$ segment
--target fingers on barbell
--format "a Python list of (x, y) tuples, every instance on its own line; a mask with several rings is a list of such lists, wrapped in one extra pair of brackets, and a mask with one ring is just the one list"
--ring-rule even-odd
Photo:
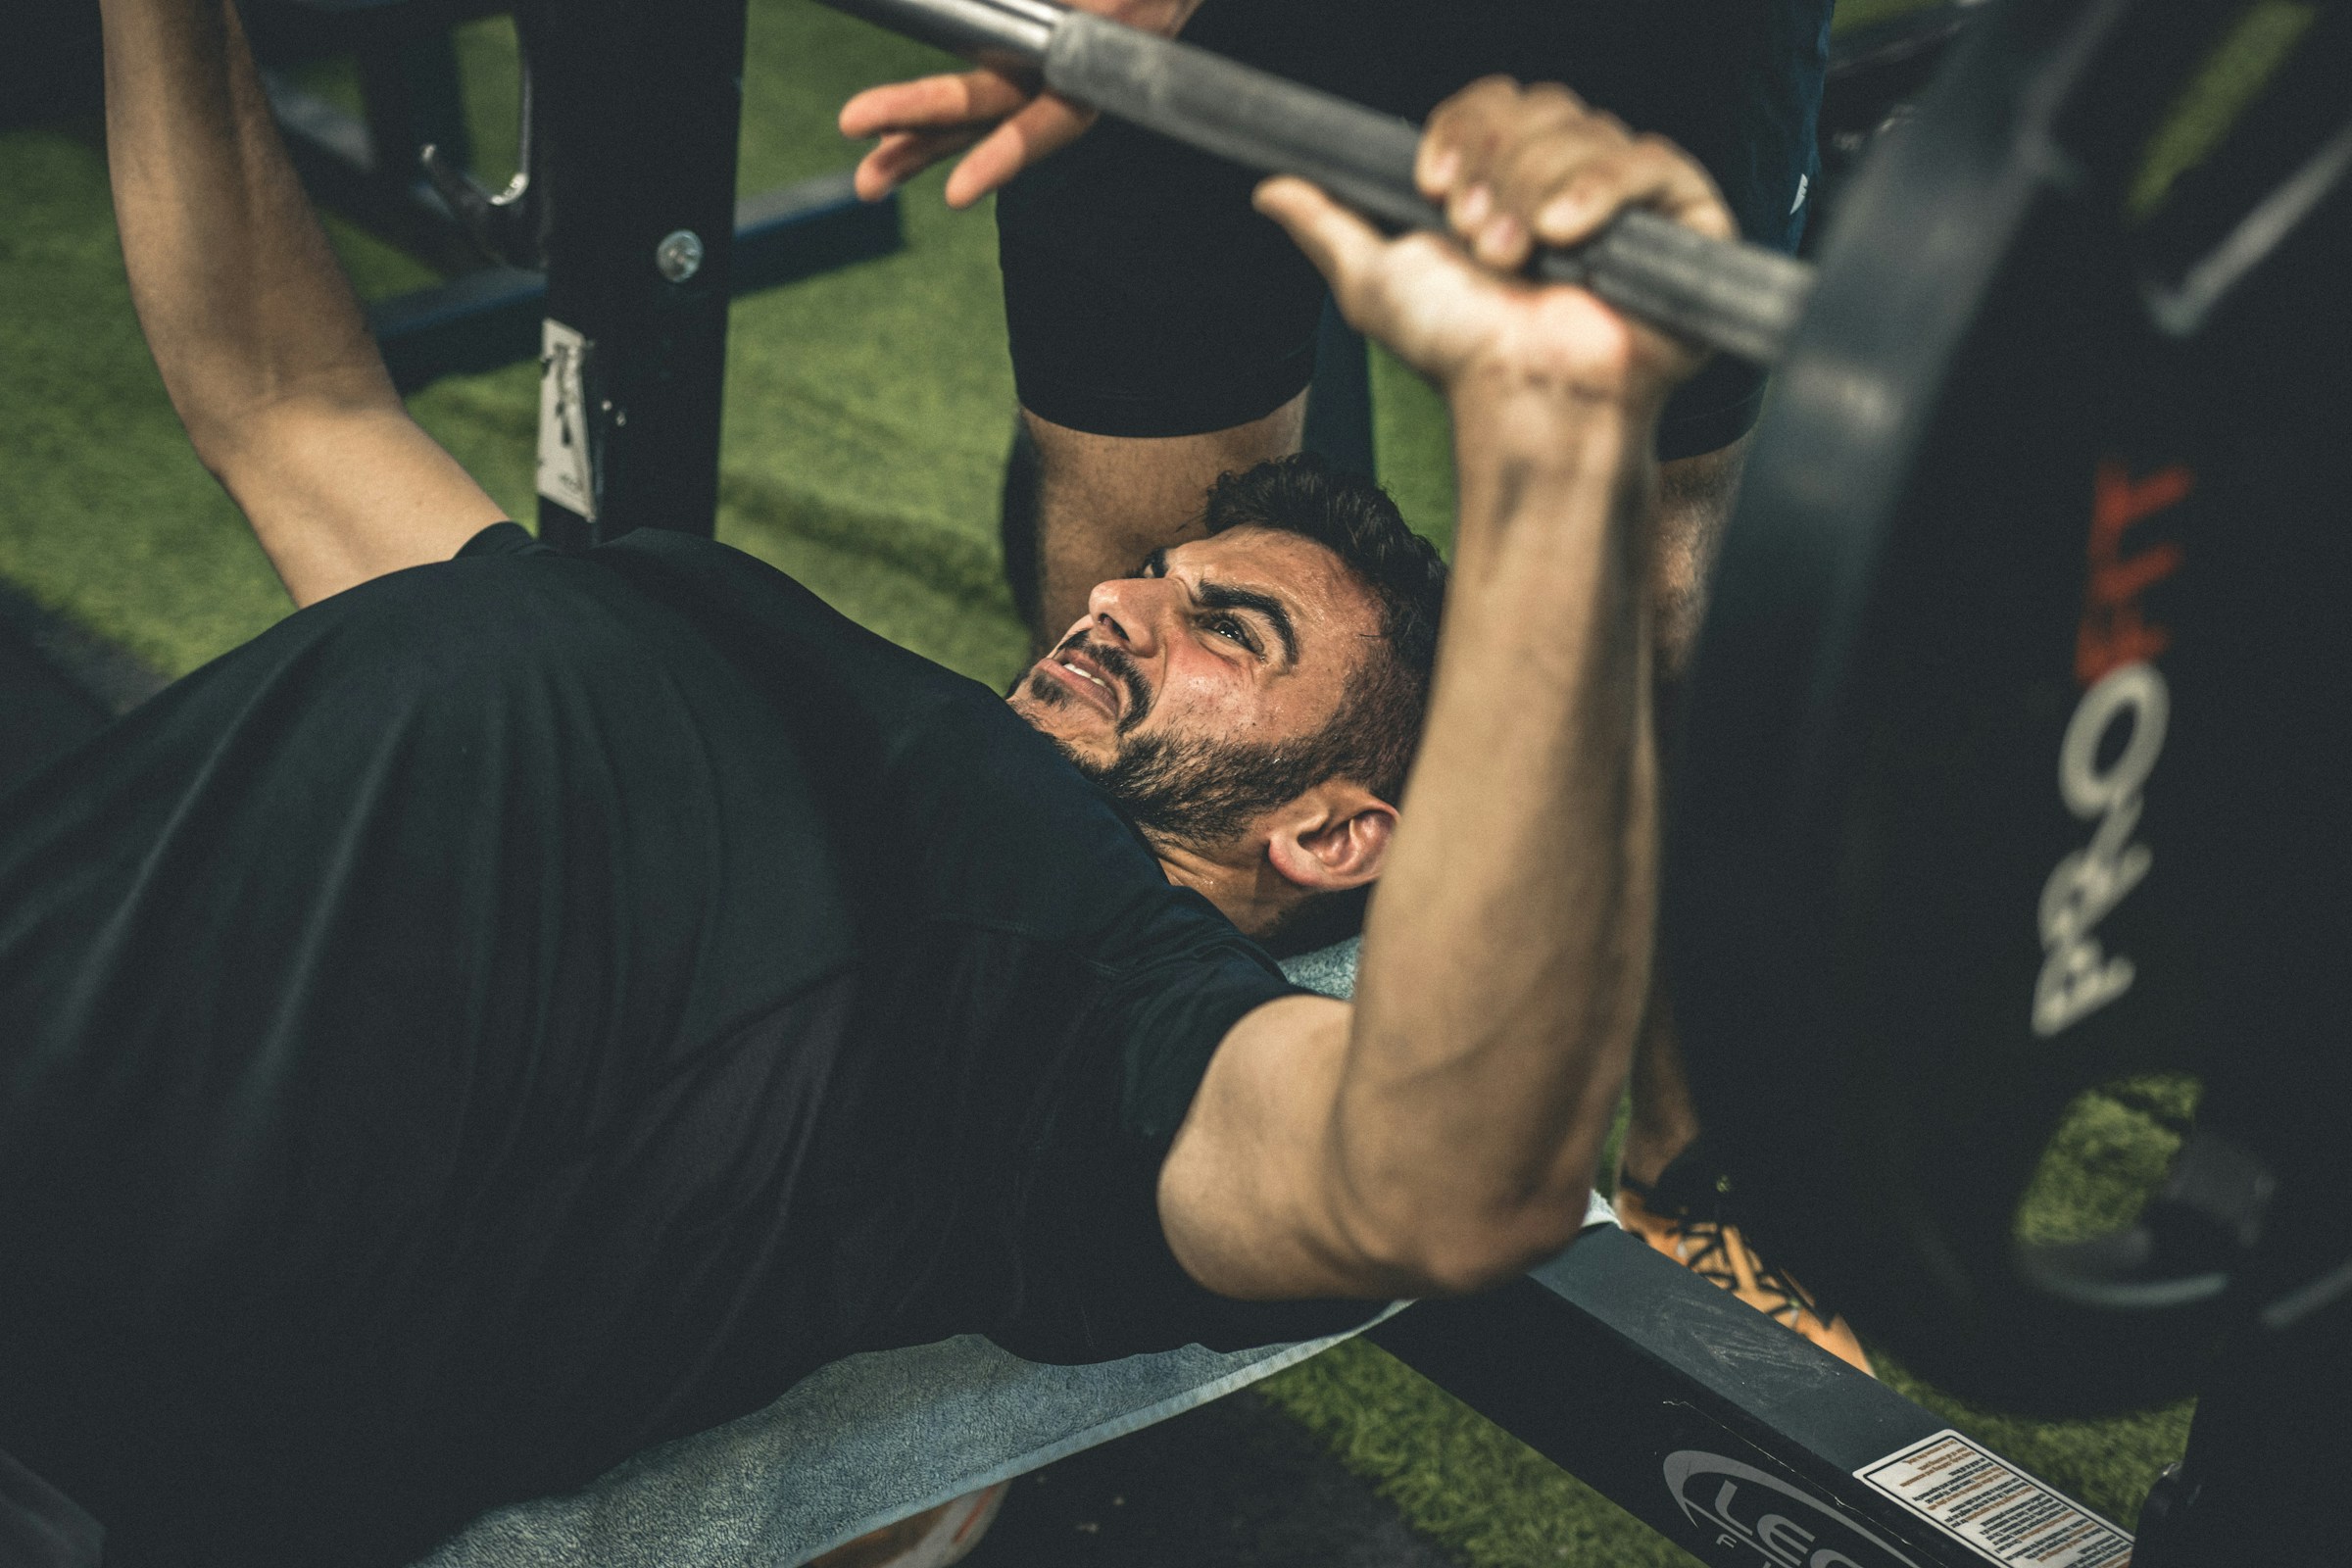
[(853, 181), (861, 200), (877, 201), (928, 167), (972, 145), (985, 133), (980, 126), (941, 131), (905, 131), (888, 133), (858, 165)]
[(1625, 158), (1635, 141), (1615, 119), (1580, 111), (1572, 116), (1549, 117), (1510, 145), (1497, 150), (1485, 173), (1492, 211), (1481, 216), (1478, 226), (1461, 230), (1479, 260), (1493, 267), (1512, 270), (1524, 265), (1537, 240), (1537, 219), (1561, 193), (1596, 176), (1606, 180), (1613, 166)]
[(1025, 168), (1073, 141), (1092, 123), (1095, 114), (1050, 92), (1025, 105), (981, 138), (950, 176), (944, 196), (951, 207), (965, 208), (1007, 183)]
[(1735, 238), (1737, 228), (1707, 173), (1670, 141), (1646, 133), (1602, 151), (1572, 168), (1563, 168), (1551, 186), (1531, 185), (1523, 208), (1535, 242), (1561, 248), (1586, 241), (1619, 212), (1630, 207), (1649, 207), (1714, 238)]
[(1522, 267), (1536, 243), (1567, 244), (1586, 238), (1622, 206), (1642, 202), (1677, 211), (1701, 209), (1713, 200), (1712, 186), (1668, 144), (1633, 135), (1615, 116), (1591, 108), (1567, 88), (1545, 82), (1528, 86), (1494, 76), (1466, 87), (1433, 116), (1416, 168), (1426, 194), (1445, 203), (1448, 224), (1486, 265), (1507, 270)]
[(1415, 177), (1424, 196), (1442, 202), (1461, 184), (1461, 171), (1488, 148), (1501, 122), (1510, 114), (1522, 90), (1518, 81), (1498, 74), (1474, 81), (1442, 103), (1426, 122), (1416, 160)]
[(838, 125), (844, 135), (860, 138), (897, 132), (920, 132), (993, 123), (1015, 112), (1032, 97), (1030, 90), (994, 71), (970, 71), (886, 84), (859, 92), (847, 101), (838, 116)]
[(1505, 75), (1480, 78), (1447, 99), (1433, 112), (1424, 128), (1423, 156), (1416, 170), (1425, 190), (1434, 196), (1449, 182), (1440, 163), (1448, 151), (1473, 164), (1529, 134), (1592, 114), (1569, 88), (1551, 83), (1524, 85)]

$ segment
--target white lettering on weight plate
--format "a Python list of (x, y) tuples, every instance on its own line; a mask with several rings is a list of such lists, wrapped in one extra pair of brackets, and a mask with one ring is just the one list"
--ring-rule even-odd
[[(2046, 880), (2038, 907), (2038, 925), (2045, 956), (2034, 990), (2032, 1019), (2035, 1034), (2047, 1039), (2126, 993), (2133, 981), (2135, 967), (2127, 956), (2108, 956), (2094, 928), (2146, 875), (2153, 858), (2150, 848), (2132, 839), (2141, 812), (2142, 790), (2162, 751), (2169, 714), (2169, 690), (2161, 673), (2149, 662), (2135, 662), (2115, 667), (2083, 694), (2061, 741), (2058, 774), (2061, 797), (2074, 816), (2098, 823), (2087, 846), (2061, 858)], [(2102, 766), (2097, 759), (2112, 726), (2120, 720), (2130, 725), (2116, 758)]]

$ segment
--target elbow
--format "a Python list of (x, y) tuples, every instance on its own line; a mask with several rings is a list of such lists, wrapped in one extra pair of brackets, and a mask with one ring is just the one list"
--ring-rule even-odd
[(238, 493), (239, 479), (268, 458), (271, 433), (267, 426), (274, 411), (266, 406), (218, 395), (206, 397), (175, 395), (173, 401), (183, 429), (200, 465), (233, 497)]
[(1461, 1206), (1420, 1203), (1378, 1217), (1362, 1215), (1349, 1227), (1373, 1271), (1391, 1281), (1395, 1296), (1429, 1297), (1470, 1296), (1506, 1283), (1561, 1251), (1583, 1228), (1587, 1194), (1581, 1186), (1574, 1192), (1550, 1193), (1514, 1201)]
[(243, 448), (235, 430), (219, 421), (188, 417), (183, 414), (182, 424), (198, 462), (215, 480), (234, 494), (234, 479)]
[(1424, 1296), (1467, 1296), (1501, 1286), (1559, 1253), (1580, 1232), (1583, 1204), (1581, 1199), (1573, 1207), (1576, 1217), (1568, 1220), (1548, 1212), (1433, 1251), (1424, 1259)]
[(166, 375), (167, 389), (200, 464), (233, 493), (236, 474), (271, 465), (285, 453), (331, 442), (350, 430), (353, 421), (406, 416), (406, 410), (379, 359), (311, 369), (298, 376), (217, 369), (206, 375)]

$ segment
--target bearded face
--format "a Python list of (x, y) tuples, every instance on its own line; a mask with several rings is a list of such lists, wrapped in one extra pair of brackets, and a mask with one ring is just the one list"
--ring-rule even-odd
[[(1148, 839), (1208, 854), (1239, 839), (1257, 818), (1331, 776), (1340, 760), (1336, 721), (1290, 744), (1237, 741), (1178, 725), (1148, 726), (1153, 696), (1136, 661), (1115, 645), (1095, 640), (1083, 628), (1057, 648), (1050, 661), (1098, 682), (1113, 684), (1121, 699), (1108, 745), (1081, 746), (1048, 728), (1047, 733), (1082, 772), (1109, 794)], [(1084, 702), (1065, 682), (1040, 667), (1024, 681), (1024, 695), (1049, 710)]]
[(1118, 802), (1150, 841), (1208, 854), (1230, 847), (1261, 816), (1337, 774), (1347, 754), (1340, 722), (1369, 646), (1383, 636), (1379, 605), (1330, 550), (1295, 534), (1244, 526), (1157, 553), (1134, 575), (1097, 585), (1086, 616), (1015, 686), (1010, 704)]

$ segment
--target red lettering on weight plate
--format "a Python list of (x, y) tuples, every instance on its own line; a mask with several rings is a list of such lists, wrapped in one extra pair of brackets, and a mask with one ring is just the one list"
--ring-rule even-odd
[(2086, 688), (2123, 664), (2150, 660), (2169, 645), (2170, 631), (2144, 620), (2139, 596), (2180, 567), (2183, 554), (2179, 543), (2167, 542), (2126, 558), (2122, 538), (2132, 525), (2181, 501), (2191, 490), (2195, 477), (2185, 466), (2175, 464), (2134, 481), (2119, 461), (2100, 461), (2095, 472), (2093, 515), (2087, 543), (2088, 576), (2083, 612), (2079, 628), (2076, 666), (2077, 679)]

